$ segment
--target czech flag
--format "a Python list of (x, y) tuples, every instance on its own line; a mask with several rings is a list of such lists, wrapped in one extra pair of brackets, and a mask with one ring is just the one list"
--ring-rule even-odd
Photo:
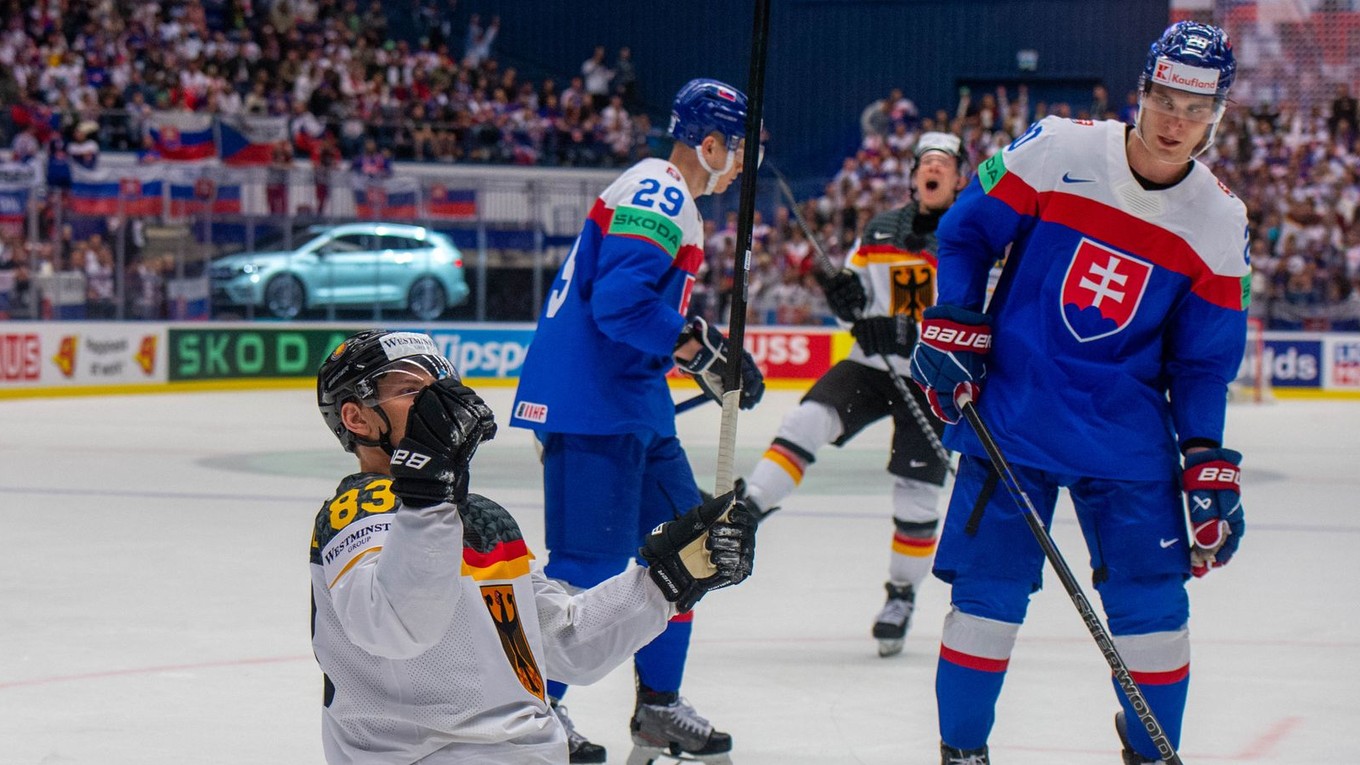
[(271, 162), (273, 145), (288, 139), (287, 121), (280, 117), (239, 117), (234, 119), (221, 119), (220, 124), (220, 158), (224, 164), (239, 166), (247, 165), (267, 165)]

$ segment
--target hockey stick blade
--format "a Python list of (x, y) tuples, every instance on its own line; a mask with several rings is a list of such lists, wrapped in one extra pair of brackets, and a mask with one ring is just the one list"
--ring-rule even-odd
[(678, 415), (699, 407), (713, 400), (707, 393), (701, 393), (700, 394), (676, 403), (674, 409), (675, 414)]

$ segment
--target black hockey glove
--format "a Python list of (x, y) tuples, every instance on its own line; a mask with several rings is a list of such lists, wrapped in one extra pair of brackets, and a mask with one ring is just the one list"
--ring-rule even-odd
[(867, 305), (867, 295), (859, 276), (849, 269), (843, 269), (833, 276), (828, 276), (820, 271), (814, 270), (814, 276), (823, 290), (830, 310), (840, 319), (847, 322), (854, 322)]
[(475, 392), (454, 378), (437, 381), (416, 394), (407, 418), (405, 435), (394, 451), (390, 463), (393, 477), (392, 491), (406, 506), (426, 507), (445, 502), (460, 503), (467, 498), (469, 481), (469, 463), (481, 442), (493, 439), (496, 432), (493, 413)]
[[(717, 329), (708, 325), (702, 318), (695, 317), (681, 334), (676, 343), (677, 349), (692, 339), (698, 340), (702, 346), (689, 361), (675, 360), (678, 366), (693, 376), (703, 391), (719, 403), (725, 390), (723, 380), (729, 357), (727, 338)], [(762, 398), (765, 386), (763, 377), (750, 353), (743, 350), (741, 364), (741, 384), (740, 409), (752, 409)]]
[(917, 333), (915, 323), (908, 314), (896, 314), (891, 316), (865, 318), (855, 322), (851, 328), (851, 333), (864, 352), (871, 355), (893, 355), (909, 357), (916, 340)]
[(638, 556), (648, 564), (650, 576), (667, 599), (675, 604), (681, 613), (691, 610), (701, 597), (709, 591), (739, 583), (749, 576), (753, 568), (756, 522), (742, 504), (735, 501), (733, 491), (707, 501), (674, 520), (661, 524), (645, 539)]

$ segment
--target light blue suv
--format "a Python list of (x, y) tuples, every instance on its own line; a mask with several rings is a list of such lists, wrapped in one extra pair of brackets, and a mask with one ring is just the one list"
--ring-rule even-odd
[(214, 304), (220, 306), (255, 306), (278, 318), (293, 319), (306, 310), (330, 306), (345, 308), (381, 307), (409, 311), (416, 319), (433, 320), (466, 300), (469, 290), (464, 277), (462, 254), (447, 236), (420, 226), (380, 223), (358, 223), (333, 226), (312, 226), (299, 236), (305, 243), (289, 251), (263, 251), (222, 256), (213, 260), (209, 273)]

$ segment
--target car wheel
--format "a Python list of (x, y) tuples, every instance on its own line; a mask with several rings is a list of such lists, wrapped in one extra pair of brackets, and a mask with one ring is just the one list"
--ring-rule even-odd
[(438, 319), (448, 308), (446, 295), (443, 287), (433, 278), (426, 277), (420, 279), (412, 285), (408, 295), (408, 308), (416, 318), (428, 321)]
[(271, 315), (283, 319), (294, 319), (300, 315), (305, 305), (305, 290), (302, 284), (296, 277), (288, 275), (280, 275), (269, 281), (265, 288), (264, 295), (264, 300), (266, 308)]

